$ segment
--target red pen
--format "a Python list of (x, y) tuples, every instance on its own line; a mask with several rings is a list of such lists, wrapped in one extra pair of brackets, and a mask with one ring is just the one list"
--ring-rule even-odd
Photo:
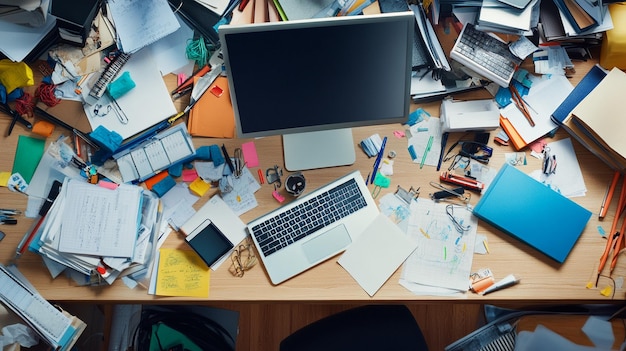
[(243, 11), (249, 2), (249, 0), (241, 0), (241, 1), (238, 8), (239, 11)]
[(260, 184), (264, 184), (264, 180), (263, 173), (261, 169), (258, 169), (257, 171), (260, 183)]

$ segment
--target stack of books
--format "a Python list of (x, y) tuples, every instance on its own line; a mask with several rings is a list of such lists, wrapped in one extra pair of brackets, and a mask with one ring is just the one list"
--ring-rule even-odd
[(623, 131), (626, 126), (626, 112), (619, 107), (619, 101), (624, 98), (620, 93), (622, 87), (626, 86), (626, 73), (615, 67), (607, 72), (599, 66), (594, 66), (585, 76), (552, 115), (552, 119), (566, 130), (585, 147), (613, 169), (621, 171), (626, 171), (626, 140), (623, 135)]
[(77, 2), (69, 0), (53, 0), (50, 10), (50, 13), (57, 18), (57, 24), (60, 37), (63, 42), (77, 46), (83, 47), (91, 30), (91, 26), (97, 13), (98, 13), (101, 6), (101, 0), (85, 0)]

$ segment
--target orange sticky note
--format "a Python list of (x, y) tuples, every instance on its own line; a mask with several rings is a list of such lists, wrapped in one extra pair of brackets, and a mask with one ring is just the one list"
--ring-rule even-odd
[(163, 171), (159, 173), (148, 179), (144, 182), (146, 186), (149, 190), (152, 190), (153, 186), (168, 176), (168, 172), (167, 171)]

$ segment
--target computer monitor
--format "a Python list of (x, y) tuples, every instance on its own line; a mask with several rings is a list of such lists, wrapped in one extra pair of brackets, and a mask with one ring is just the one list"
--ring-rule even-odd
[(408, 116), (410, 101), (410, 81), (412, 65), (412, 47), (415, 19), (412, 11), (371, 15), (335, 17), (241, 25), (223, 25), (219, 27), (220, 41), (225, 63), (238, 137), (254, 137), (282, 135), (286, 170), (295, 171), (349, 165), (355, 162), (357, 145), (353, 139), (351, 127), (404, 122)]

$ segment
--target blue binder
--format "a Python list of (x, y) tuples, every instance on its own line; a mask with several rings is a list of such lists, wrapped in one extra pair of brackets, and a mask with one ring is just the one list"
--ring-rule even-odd
[(578, 104), (581, 101), (592, 91), (607, 74), (604, 70), (597, 65), (594, 65), (590, 70), (574, 88), (566, 98), (552, 114), (551, 119), (560, 126), (566, 118), (569, 117), (572, 111)]
[(564, 262), (586, 226), (591, 216), (591, 212), (575, 202), (536, 180), (509, 164), (505, 164), (500, 170), (473, 210), (475, 216), (505, 233), (518, 239), (560, 263)]

